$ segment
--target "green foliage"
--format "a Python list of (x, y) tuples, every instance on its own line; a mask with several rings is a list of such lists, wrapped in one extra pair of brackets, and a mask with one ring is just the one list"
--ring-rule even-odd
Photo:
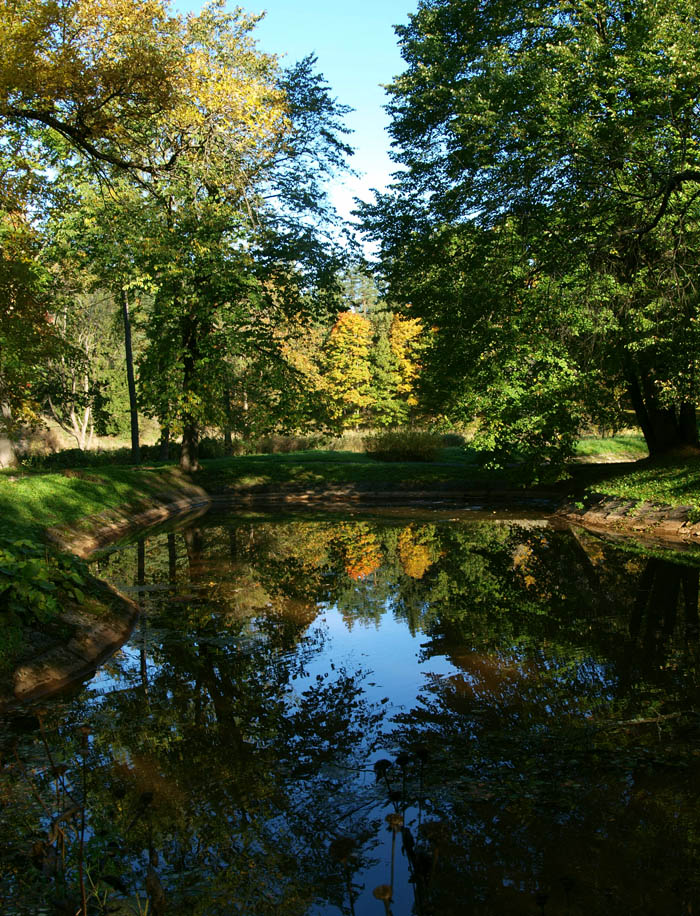
[(436, 460), (438, 452), (442, 445), (442, 438), (437, 434), (426, 431), (414, 430), (386, 430), (367, 436), (364, 440), (365, 452), (372, 457), (384, 461), (415, 461), (432, 462)]
[[(84, 448), (93, 432), (126, 431), (128, 401), (114, 320), (126, 299), (132, 309), (140, 407), (185, 440), (180, 459), (195, 469), (198, 438), (207, 427), (256, 436), (276, 427), (297, 428), (314, 411), (303, 399), (303, 374), (289, 355), (289, 338), (305, 333), (312, 317), (327, 319), (337, 309), (338, 271), (345, 259), (339, 244), (329, 241), (335, 217), (327, 192), (325, 177), (343, 167), (351, 151), (345, 142), (344, 107), (333, 99), (311, 56), (284, 71), (273, 56), (258, 51), (252, 33), (258, 18), (214, 2), (195, 15), (171, 15), (160, 2), (73, 0), (60, 9), (41, 0), (0, 9), (4, 58), (0, 71), (0, 121), (12, 134), (0, 153), (3, 175), (12, 176), (12, 195), (1, 201), (28, 238), (30, 220), (37, 237), (7, 267), (0, 261), (0, 283), (13, 290), (14, 321), (0, 327), (0, 396), (4, 414), (33, 419), (40, 401)], [(28, 395), (29, 365), (45, 365), (48, 357), (30, 340), (45, 324), (65, 346), (50, 362), (41, 392)], [(29, 175), (48, 174), (40, 197), (38, 181), (20, 180), (24, 167)], [(238, 404), (257, 408), (238, 418)], [(25, 325), (27, 342), (15, 331)], [(143, 28), (132, 26), (143, 15)]]
[(391, 345), (390, 334), (392, 315), (386, 312), (374, 316), (374, 338), (370, 355), (372, 371), (372, 392), (373, 402), (371, 410), (374, 422), (380, 427), (401, 425), (408, 419), (408, 404), (398, 396), (401, 379), (398, 361)]
[(694, 4), (681, 0), (660, 4), (528, 2), (513, 4), (436, 0), (422, 4), (409, 24), (398, 29), (407, 69), (391, 86), (396, 159), (403, 167), (393, 188), (365, 213), (382, 247), (382, 260), (391, 298), (437, 331), (426, 356), (426, 380), (435, 402), (456, 417), (480, 420), (487, 436), (494, 432), (514, 458), (529, 438), (544, 460), (557, 462), (573, 447), (575, 426), (584, 415), (616, 427), (621, 406), (633, 406), (651, 453), (660, 454), (683, 445), (697, 447), (699, 297), (695, 285), (700, 209), (696, 190), (700, 177), (700, 116), (696, 104), (700, 75), (698, 29)]
[(43, 386), (46, 362), (60, 352), (60, 341), (48, 316), (52, 290), (55, 284), (40, 256), (42, 239), (27, 221), (16, 213), (5, 212), (0, 205), (0, 291), (3, 300), (0, 314), (0, 428), (13, 432), (20, 423), (36, 421), (40, 405), (39, 389)]
[(67, 601), (79, 604), (86, 602), (85, 588), (87, 584), (88, 575), (85, 565), (74, 557), (56, 553), (35, 541), (19, 537), (13, 539), (3, 535), (0, 539), (0, 623), (2, 630), (0, 641), (0, 670), (11, 665), (21, 647), (22, 629), (26, 627), (44, 627), (56, 619)]

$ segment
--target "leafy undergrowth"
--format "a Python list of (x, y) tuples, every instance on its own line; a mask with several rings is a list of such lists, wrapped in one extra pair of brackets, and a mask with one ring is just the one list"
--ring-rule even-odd
[(49, 632), (67, 604), (82, 605), (89, 599), (86, 590), (90, 577), (84, 563), (74, 557), (53, 551), (31, 539), (0, 537), (0, 619), (2, 626), (0, 637), (0, 675), (14, 666), (22, 652), (25, 629), (35, 627)]

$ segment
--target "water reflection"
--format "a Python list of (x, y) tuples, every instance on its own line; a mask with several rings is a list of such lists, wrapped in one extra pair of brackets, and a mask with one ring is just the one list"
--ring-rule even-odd
[(164, 531), (102, 558), (100, 574), (133, 592), (145, 613), (133, 641), (79, 692), (7, 723), (1, 741), (0, 791), (4, 847), (0, 868), (3, 913), (49, 913), (300, 914), (686, 913), (698, 907), (698, 800), (698, 566), (624, 552), (587, 533), (554, 532), (544, 526), (490, 523), (272, 522), (210, 517), (181, 530)]

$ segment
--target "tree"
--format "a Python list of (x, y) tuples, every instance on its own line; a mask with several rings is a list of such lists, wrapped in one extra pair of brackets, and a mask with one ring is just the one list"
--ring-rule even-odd
[[(58, 137), (68, 144), (68, 149), (88, 157), (93, 163), (150, 172), (154, 169), (143, 140), (159, 117), (185, 104), (197, 104), (189, 97), (192, 59), (182, 41), (182, 20), (168, 15), (161, 0), (109, 0), (103, 3), (96, 0), (70, 0), (61, 4), (43, 0), (4, 0), (0, 5), (0, 127), (22, 135), (30, 148), (38, 137), (49, 151)], [(168, 150), (169, 163), (178, 155), (181, 146), (176, 145)], [(48, 129), (48, 134), (32, 134), (33, 128)], [(184, 133), (179, 141), (187, 142)]]
[[(147, 344), (140, 360), (139, 397), (141, 408), (157, 416), (164, 428), (183, 436), (181, 464), (189, 471), (197, 468), (197, 443), (203, 426), (238, 428), (242, 425), (231, 413), (237, 400), (233, 367), (249, 364), (280, 381), (276, 389), (291, 391), (295, 386), (281, 381), (299, 377), (286, 355), (286, 342), (317, 314), (325, 315), (335, 305), (339, 249), (324, 237), (331, 217), (322, 177), (337, 167), (350, 151), (342, 139), (344, 109), (328, 97), (328, 90), (309, 58), (284, 73), (273, 57), (257, 52), (252, 35), (257, 17), (225, 13), (221, 4), (212, 4), (197, 16), (170, 21), (168, 28), (179, 36), (181, 68), (177, 104), (153, 117), (139, 136), (139, 155), (150, 164), (148, 170), (100, 160), (110, 174), (109, 184), (99, 183), (78, 162), (64, 173), (64, 189), (73, 209), (69, 219), (65, 204), (53, 227), (65, 239), (80, 239), (86, 269), (124, 305), (124, 296), (150, 301), (140, 317)], [(284, 330), (291, 319), (296, 330)]]
[(109, 297), (98, 293), (71, 293), (64, 291), (64, 307), (51, 316), (63, 342), (60, 353), (47, 364), (44, 385), (40, 388), (42, 400), (55, 421), (76, 440), (78, 448), (83, 450), (91, 447), (96, 425), (105, 421), (104, 410), (106, 399), (103, 389), (104, 378), (100, 378), (105, 367), (114, 319), (114, 304)]
[(418, 405), (417, 390), (420, 368), (419, 356), (425, 345), (425, 332), (420, 319), (407, 317), (395, 314), (392, 319), (389, 332), (390, 346), (396, 362), (399, 376), (397, 394), (404, 400), (406, 412), (411, 410)]
[(398, 362), (390, 340), (390, 332), (393, 322), (392, 314), (385, 310), (373, 313), (372, 318), (374, 332), (373, 345), (371, 351), (372, 383), (372, 396), (373, 400), (372, 411), (373, 419), (379, 426), (389, 426), (398, 425), (406, 419), (406, 405), (399, 399), (398, 395), (401, 379)]
[(372, 326), (368, 319), (352, 311), (342, 312), (331, 330), (326, 344), (324, 379), (331, 423), (339, 429), (354, 428), (360, 425), (366, 412), (372, 405), (372, 373), (370, 359), (372, 340)]
[(325, 238), (330, 209), (322, 182), (323, 171), (332, 170), (349, 151), (338, 135), (342, 107), (329, 100), (327, 89), (307, 59), (283, 75), (272, 58), (257, 52), (250, 34), (256, 21), (238, 11), (230, 16), (211, 6), (196, 20), (190, 20), (191, 43), (199, 47), (206, 64), (199, 119), (189, 130), (200, 137), (199, 151), (182, 155), (168, 176), (155, 179), (151, 238), (143, 260), (145, 272), (155, 279), (154, 304), (147, 330), (149, 346), (142, 368), (152, 402), (169, 411), (167, 424), (182, 430), (181, 467), (196, 471), (198, 434), (205, 424), (221, 425), (229, 399), (224, 381), (229, 358), (254, 353), (272, 353), (277, 349), (276, 330), (285, 319), (306, 317), (327, 310), (334, 300), (339, 250)]
[(40, 238), (21, 212), (8, 212), (0, 209), (0, 289), (3, 295), (0, 310), (0, 466), (15, 464), (15, 455), (12, 440), (20, 425), (37, 420), (40, 407), (38, 390), (43, 381), (45, 362), (58, 353), (60, 342), (48, 314), (52, 278), (39, 260)]
[[(572, 429), (581, 415), (620, 408), (599, 393), (622, 390), (634, 409), (652, 455), (698, 445), (696, 416), (698, 320), (697, 267), (700, 165), (698, 93), (700, 86), (700, 47), (695, 4), (678, 0), (655, 4), (527, 1), (518, 5), (468, 0), (427, 0), (398, 32), (408, 69), (392, 85), (392, 131), (403, 167), (392, 191), (366, 212), (368, 222), (382, 239), (384, 267), (393, 297), (438, 329), (429, 354), (433, 376), (444, 389), (462, 388), (462, 402), (488, 399), (488, 375), (495, 376), (503, 396), (498, 413), (502, 444), (512, 450), (524, 436), (508, 433), (535, 409), (549, 416), (539, 429), (525, 434), (545, 452), (564, 453), (573, 442)], [(470, 365), (453, 358), (452, 349), (470, 352)], [(446, 250), (456, 253), (456, 261), (440, 254)], [(499, 363), (482, 371), (488, 358)]]

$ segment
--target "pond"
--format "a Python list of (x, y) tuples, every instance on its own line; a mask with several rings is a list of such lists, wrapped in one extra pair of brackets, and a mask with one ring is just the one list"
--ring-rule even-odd
[(94, 913), (99, 914), (378, 914), (676, 914), (696, 912), (700, 896), (700, 718), (697, 556), (632, 551), (581, 530), (553, 530), (544, 519), (461, 517), (278, 519), (209, 514), (187, 525), (161, 529), (102, 555), (96, 571), (139, 601), (143, 614), (130, 642), (81, 688), (2, 722), (0, 897), (4, 914)]

